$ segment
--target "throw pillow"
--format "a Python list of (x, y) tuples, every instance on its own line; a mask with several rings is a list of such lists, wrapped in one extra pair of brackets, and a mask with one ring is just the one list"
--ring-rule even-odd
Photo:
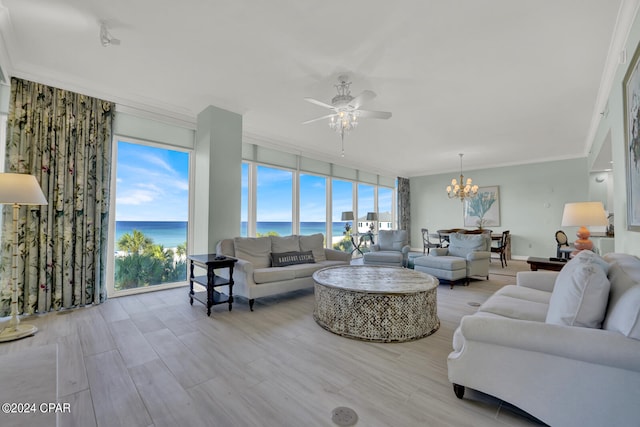
[(250, 238), (236, 237), (234, 240), (235, 256), (238, 258), (243, 259), (252, 263), (254, 268), (266, 268), (270, 266), (271, 262), (269, 255), (271, 251), (271, 241), (269, 237)]
[(640, 340), (640, 285), (635, 285), (624, 292), (615, 305), (610, 311), (604, 323), (603, 327), (607, 330), (619, 332), (628, 337)]
[(316, 233), (316, 234), (305, 236), (301, 235), (299, 238), (300, 250), (304, 252), (305, 251), (312, 251), (315, 261), (318, 262), (326, 261), (326, 258), (324, 244), (324, 235), (321, 233)]
[(271, 263), (272, 267), (282, 267), (290, 265), (298, 264), (311, 263), (315, 263), (312, 251), (308, 251), (304, 252), (295, 252), (275, 253), (271, 253)]
[(608, 273), (610, 266), (609, 262), (608, 262), (597, 254), (589, 250), (581, 250), (569, 263), (584, 262), (590, 262), (596, 265), (601, 268), (605, 274), (609, 274)]
[(610, 284), (602, 268), (594, 262), (579, 259), (574, 262), (570, 261), (558, 274), (550, 300), (546, 319), (547, 323), (562, 325), (595, 328), (600, 328), (606, 311)]
[(299, 235), (292, 235), (288, 236), (270, 236), (271, 240), (271, 252), (279, 253), (288, 252), (296, 252), (300, 251), (299, 239)]

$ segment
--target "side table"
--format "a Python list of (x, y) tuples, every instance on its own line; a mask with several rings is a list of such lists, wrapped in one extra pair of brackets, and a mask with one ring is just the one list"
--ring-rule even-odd
[[(190, 287), (189, 296), (190, 304), (193, 305), (194, 299), (204, 304), (207, 308), (207, 316), (210, 316), (212, 306), (225, 303), (228, 303), (229, 311), (232, 311), (233, 295), (233, 269), (237, 259), (230, 257), (219, 258), (214, 252), (213, 254), (191, 255), (186, 258), (190, 261)], [(215, 269), (229, 268), (229, 279), (224, 278), (215, 274)], [(207, 287), (205, 292), (194, 292), (194, 282)], [(206, 270), (206, 275), (196, 276), (194, 273), (195, 266)], [(228, 286), (228, 296), (214, 289), (221, 286)]]

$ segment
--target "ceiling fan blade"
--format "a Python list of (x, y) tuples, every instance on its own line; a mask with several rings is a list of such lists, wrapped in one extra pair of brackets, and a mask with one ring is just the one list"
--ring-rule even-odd
[(349, 106), (355, 109), (357, 109), (362, 105), (372, 100), (376, 97), (375, 93), (369, 90), (366, 90), (354, 98), (350, 103), (349, 101)]
[(302, 124), (306, 124), (321, 120), (322, 120), (336, 116), (337, 116), (337, 112), (336, 114), (331, 114), (320, 117), (303, 122)]
[(384, 119), (388, 119), (393, 116), (391, 112), (378, 111), (362, 110), (358, 110), (359, 112), (359, 117), (362, 118), (371, 118)]
[(315, 99), (306, 97), (306, 98), (303, 99), (309, 102), (326, 108), (333, 109), (335, 108), (331, 105)]

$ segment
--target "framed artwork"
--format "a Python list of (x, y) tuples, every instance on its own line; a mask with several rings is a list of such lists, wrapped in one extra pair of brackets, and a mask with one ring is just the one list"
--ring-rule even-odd
[(500, 211), (499, 186), (489, 186), (487, 187), (479, 187), (478, 193), (476, 197), (469, 199), (465, 199), (463, 204), (464, 214), (464, 227), (471, 227), (487, 228), (493, 226), (500, 226)]
[(633, 231), (640, 231), (640, 74), (639, 69), (640, 45), (636, 49), (632, 60), (623, 80), (624, 102), (625, 141), (627, 200), (627, 229)]

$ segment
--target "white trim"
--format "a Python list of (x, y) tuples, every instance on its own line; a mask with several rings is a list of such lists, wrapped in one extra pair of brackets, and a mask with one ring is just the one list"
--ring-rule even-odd
[(600, 84), (589, 129), (585, 143), (585, 156), (587, 156), (592, 148), (602, 115), (606, 108), (616, 75), (618, 69), (621, 65), (626, 68), (628, 64), (621, 64), (620, 59), (624, 54), (628, 58), (633, 56), (633, 52), (626, 52), (625, 47), (640, 7), (640, 0), (622, 0), (618, 13), (612, 37), (610, 43)]

